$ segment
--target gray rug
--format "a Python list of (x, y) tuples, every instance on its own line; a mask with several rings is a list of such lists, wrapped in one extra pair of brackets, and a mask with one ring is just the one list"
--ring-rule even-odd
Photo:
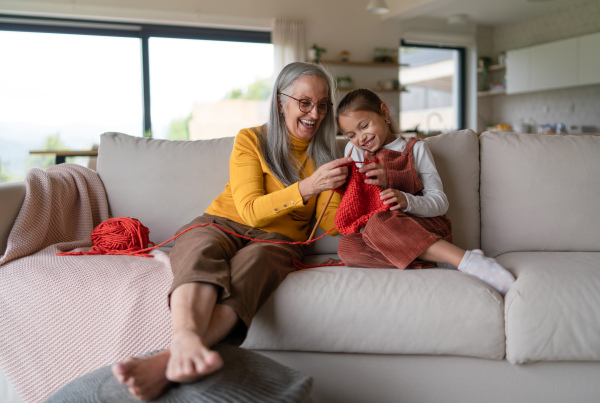
[[(224, 368), (195, 383), (189, 384), (173, 384), (164, 395), (153, 401), (161, 403), (185, 403), (190, 402), (213, 403), (285, 403), (312, 403), (310, 395), (313, 379), (306, 375), (253, 352), (230, 345), (218, 345), (213, 348), (220, 353), (224, 361)], [(128, 391), (127, 386), (120, 385), (111, 373), (110, 365), (94, 371), (68, 383), (47, 399), (45, 403), (140, 403)]]

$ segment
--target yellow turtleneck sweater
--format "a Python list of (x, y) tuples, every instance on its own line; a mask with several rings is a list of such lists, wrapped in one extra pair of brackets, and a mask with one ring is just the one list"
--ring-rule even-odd
[[(243, 129), (236, 136), (230, 160), (230, 179), (225, 189), (212, 203), (205, 213), (228, 218), (237, 222), (269, 232), (276, 232), (287, 236), (296, 241), (305, 241), (310, 233), (309, 225), (312, 218), (319, 215), (329, 196), (329, 191), (321, 193), (304, 204), (298, 186), (298, 182), (286, 187), (273, 175), (265, 162), (259, 149), (257, 137), (253, 130), (260, 131), (260, 127), (252, 129)], [(307, 160), (307, 150), (310, 140), (301, 140), (290, 135), (291, 143), (291, 153), (303, 166), (302, 178), (310, 176), (315, 170), (312, 160)], [(320, 226), (323, 230), (327, 231), (334, 227), (334, 218), (341, 199), (339, 194), (335, 193), (323, 217)], [(336, 230), (330, 235), (339, 235)]]

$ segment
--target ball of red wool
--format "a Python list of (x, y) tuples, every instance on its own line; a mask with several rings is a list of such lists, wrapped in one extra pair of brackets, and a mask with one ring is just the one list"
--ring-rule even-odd
[(99, 250), (103, 252), (118, 251), (125, 251), (127, 252), (136, 251), (147, 248), (149, 244), (149, 229), (143, 225), (140, 221), (134, 218), (123, 217), (106, 220), (95, 228), (91, 235), (91, 239), (94, 245)]

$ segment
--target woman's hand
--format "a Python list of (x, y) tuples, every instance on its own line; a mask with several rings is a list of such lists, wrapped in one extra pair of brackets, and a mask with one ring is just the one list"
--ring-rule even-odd
[(405, 210), (408, 206), (408, 202), (404, 194), (400, 191), (396, 189), (385, 189), (380, 194), (380, 199), (383, 200), (385, 205), (394, 204), (390, 209), (390, 211), (399, 210)]
[[(367, 176), (367, 179), (365, 179), (365, 183), (373, 185), (377, 185), (383, 189), (387, 189), (387, 177), (385, 168), (380, 164), (376, 162), (372, 162), (368, 164), (363, 164), (359, 171)], [(372, 160), (371, 153), (365, 151), (365, 159), (368, 161)]]
[(348, 172), (348, 168), (347, 164), (353, 160), (350, 158), (341, 158), (330, 162), (321, 166), (310, 176), (299, 182), (299, 189), (303, 199), (303, 202), (306, 203), (313, 197), (324, 191), (337, 188), (345, 183)]

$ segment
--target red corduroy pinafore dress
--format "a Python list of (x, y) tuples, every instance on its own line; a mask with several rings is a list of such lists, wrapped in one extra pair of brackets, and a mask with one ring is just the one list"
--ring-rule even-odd
[[(361, 233), (351, 233), (343, 236), (338, 247), (338, 254), (341, 260), (350, 267), (385, 268), (423, 268), (436, 267), (435, 263), (421, 260), (417, 258), (432, 244), (441, 239), (451, 242), (451, 222), (446, 216), (430, 217), (419, 217), (397, 210), (395, 211), (378, 211), (370, 217)], [(420, 139), (411, 138), (408, 142), (404, 150), (400, 152), (381, 148), (375, 155), (387, 172), (388, 187), (418, 196), (422, 195), (423, 186), (415, 169), (413, 151), (414, 144)]]

